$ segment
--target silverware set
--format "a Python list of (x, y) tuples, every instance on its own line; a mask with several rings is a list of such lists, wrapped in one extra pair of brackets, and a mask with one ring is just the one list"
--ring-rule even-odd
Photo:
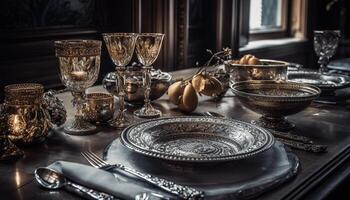
[(174, 194), (182, 199), (197, 200), (205, 198), (203, 192), (191, 187), (185, 186), (180, 185), (168, 180), (153, 176), (153, 175), (140, 172), (128, 167), (124, 166), (120, 164), (111, 164), (103, 160), (90, 151), (80, 153), (93, 167), (107, 171), (120, 170), (127, 173), (135, 176), (140, 179), (153, 185), (167, 192)]
[[(274, 136), (280, 141), (286, 145), (292, 148), (306, 151), (318, 153), (321, 152), (325, 152), (327, 149), (327, 145), (323, 145), (315, 144), (314, 143), (312, 139), (308, 137), (296, 135), (294, 134), (277, 131), (269, 129)], [(225, 116), (221, 114), (214, 112), (208, 111), (203, 113), (204, 116), (218, 117), (222, 117), (224, 118)]]

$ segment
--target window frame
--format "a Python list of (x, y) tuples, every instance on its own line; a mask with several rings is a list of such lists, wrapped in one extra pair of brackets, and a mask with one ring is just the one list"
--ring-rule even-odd
[(261, 40), (266, 39), (272, 39), (290, 37), (291, 35), (291, 26), (290, 28), (291, 22), (292, 4), (292, 0), (282, 0), (282, 24), (281, 28), (272, 29), (266, 30), (250, 30), (249, 26), (250, 4), (250, 0), (249, 1), (245, 0), (246, 1), (242, 1), (240, 12), (241, 13), (240, 32), (241, 37), (246, 38), (246, 39), (240, 42), (240, 47), (241, 47), (247, 44), (251, 41)]

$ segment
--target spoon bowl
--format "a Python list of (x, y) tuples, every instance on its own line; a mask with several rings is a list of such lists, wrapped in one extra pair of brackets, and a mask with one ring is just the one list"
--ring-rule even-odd
[(34, 173), (36, 179), (39, 184), (48, 189), (57, 189), (61, 188), (67, 183), (67, 179), (64, 176), (57, 172), (51, 169), (45, 167), (41, 167), (41, 168), (36, 169)]

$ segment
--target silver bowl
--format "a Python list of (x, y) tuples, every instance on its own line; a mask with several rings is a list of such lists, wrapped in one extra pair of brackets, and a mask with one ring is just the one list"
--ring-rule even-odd
[(252, 80), (273, 80), (278, 81), (282, 80), (283, 81), (287, 80), (287, 69), (290, 64), (286, 62), (282, 61), (263, 59), (259, 60), (263, 63), (260, 65), (250, 65), (234, 64), (235, 60), (230, 60), (225, 62), (225, 66), (226, 72), (230, 74), (231, 79), (235, 84), (235, 82)]
[(231, 86), (233, 93), (235, 93), (242, 104), (249, 109), (262, 115), (262, 117), (257, 121), (252, 122), (263, 127), (281, 131), (286, 131), (294, 128), (296, 126), (285, 119), (285, 116), (291, 115), (300, 112), (310, 105), (310, 103), (320, 95), (320, 89), (314, 86), (305, 84), (288, 82), (264, 81), (245, 81), (236, 83)]
[[(126, 89), (125, 87), (126, 94), (125, 101), (132, 104), (144, 104), (144, 91), (142, 77), (142, 72), (139, 68), (138, 70), (132, 70), (127, 72), (125, 81), (126, 83)], [(159, 98), (165, 94), (172, 81), (172, 77), (169, 73), (163, 72), (159, 70), (152, 70), (151, 72), (152, 76), (152, 80), (150, 96), (150, 100), (155, 100)], [(116, 77), (115, 72), (109, 72), (103, 80), (103, 86), (108, 92), (112, 94), (116, 94)]]

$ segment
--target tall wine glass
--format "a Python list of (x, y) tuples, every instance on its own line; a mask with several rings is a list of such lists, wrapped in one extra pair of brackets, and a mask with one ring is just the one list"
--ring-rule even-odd
[(330, 59), (335, 53), (338, 46), (338, 43), (341, 36), (341, 32), (338, 30), (316, 30), (318, 31), (314, 31), (314, 49), (316, 53), (317, 56), (319, 57), (318, 62), (320, 65), (319, 71), (320, 73), (324, 73), (328, 72), (327, 65)]
[(63, 83), (71, 92), (73, 96), (72, 104), (76, 109), (75, 118), (65, 126), (64, 131), (69, 134), (76, 135), (83, 135), (95, 132), (97, 127), (83, 120), (82, 108), (85, 101), (85, 90), (96, 82), (100, 68), (101, 41), (93, 40), (62, 40), (60, 41), (55, 41), (56, 55), (59, 61), (60, 77)]
[(116, 66), (116, 72), (117, 82), (116, 80), (117, 88), (117, 95), (119, 99), (119, 110), (117, 113), (115, 118), (111, 121), (110, 125), (114, 127), (121, 128), (127, 126), (130, 122), (125, 116), (125, 94), (126, 96), (125, 89), (125, 74), (126, 66), (130, 61), (134, 52), (135, 45), (137, 36), (137, 34), (133, 33), (104, 33), (103, 36), (105, 42), (110, 56), (113, 62)]
[(140, 109), (135, 111), (134, 114), (139, 117), (144, 118), (152, 118), (161, 116), (161, 111), (154, 108), (151, 104), (149, 99), (151, 88), (151, 73), (152, 65), (158, 57), (162, 45), (164, 34), (158, 33), (143, 33), (139, 34), (136, 43), (136, 50), (137, 56), (140, 62), (144, 65), (143, 70), (143, 84), (145, 88), (145, 95), (144, 106)]

